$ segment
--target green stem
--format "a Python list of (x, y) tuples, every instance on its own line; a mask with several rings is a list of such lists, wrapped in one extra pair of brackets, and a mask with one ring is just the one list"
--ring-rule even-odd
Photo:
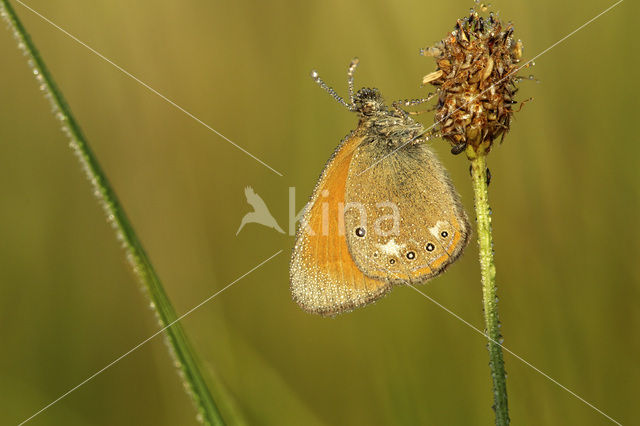
[(43, 93), (50, 102), (55, 116), (60, 121), (63, 130), (70, 139), (71, 145), (85, 171), (102, 206), (108, 219), (116, 231), (118, 237), (123, 243), (128, 258), (134, 270), (145, 286), (162, 326), (165, 327), (169, 343), (189, 392), (197, 407), (202, 421), (209, 425), (223, 425), (224, 422), (207, 386), (195, 354), (181, 325), (177, 320), (177, 315), (144, 249), (114, 192), (65, 100), (53, 80), (43, 61), (25, 29), (19, 20), (8, 0), (0, 0), (0, 14), (7, 23), (18, 43), (19, 48), (23, 51)]
[(496, 271), (493, 254), (493, 247), (491, 221), (491, 211), (489, 206), (486, 161), (486, 155), (478, 155), (471, 159), (471, 170), (477, 220), (477, 227), (483, 296), (483, 304), (487, 337), (494, 397), (494, 407), (496, 418), (496, 425), (502, 426), (509, 424), (508, 408), (506, 386), (506, 380), (501, 343), (500, 325), (497, 304), (497, 289), (495, 279)]

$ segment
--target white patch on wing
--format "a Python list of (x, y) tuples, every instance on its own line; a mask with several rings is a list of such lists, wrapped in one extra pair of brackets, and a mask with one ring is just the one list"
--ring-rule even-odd
[(441, 238), (440, 233), (442, 229), (447, 227), (448, 223), (444, 221), (438, 221), (433, 227), (429, 228), (430, 233), (438, 239), (440, 239)]
[(382, 245), (383, 244), (378, 244), (379, 249), (384, 253), (389, 255), (398, 256), (399, 256), (402, 248), (406, 247), (406, 244), (402, 244), (400, 245), (395, 242), (395, 239), (390, 239), (386, 244)]

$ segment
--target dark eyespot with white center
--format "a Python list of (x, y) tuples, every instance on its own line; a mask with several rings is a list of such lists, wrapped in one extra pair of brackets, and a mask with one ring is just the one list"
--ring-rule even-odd
[(428, 243), (425, 248), (426, 248), (426, 250), (430, 252), (434, 250), (435, 248), (435, 247), (432, 243)]
[(389, 260), (390, 265), (391, 264), (395, 264), (396, 260), (392, 258)]
[(409, 251), (406, 255), (407, 258), (411, 260), (413, 260), (415, 257), (415, 252), (411, 251)]
[(447, 238), (449, 234), (448, 233), (447, 231), (443, 231), (442, 230), (441, 235), (443, 238)]
[(360, 227), (359, 227), (355, 229), (355, 232), (356, 236), (360, 237), (364, 237), (366, 232), (364, 228)]

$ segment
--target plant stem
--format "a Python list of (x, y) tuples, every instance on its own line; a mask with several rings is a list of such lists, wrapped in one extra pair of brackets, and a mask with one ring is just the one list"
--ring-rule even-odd
[(489, 363), (492, 377), (494, 398), (494, 407), (497, 426), (509, 425), (508, 405), (506, 387), (506, 380), (501, 343), (500, 325), (497, 305), (498, 301), (496, 284), (495, 280), (496, 270), (494, 262), (491, 220), (491, 211), (489, 205), (486, 160), (486, 155), (481, 154), (471, 157), (471, 171), (475, 202), (482, 286), (483, 290), (483, 303), (486, 333), (488, 338)]
[(125, 249), (128, 258), (134, 270), (145, 286), (161, 324), (166, 330), (169, 344), (187, 388), (197, 407), (201, 420), (207, 425), (223, 425), (224, 422), (207, 386), (194, 352), (181, 325), (177, 320), (177, 315), (144, 249), (114, 192), (65, 100), (53, 80), (43, 61), (8, 0), (0, 0), (0, 14), (7, 23), (20, 48), (26, 57), (33, 73), (42, 91), (51, 104), (54, 115), (60, 122), (63, 130), (70, 140), (70, 144), (84, 169), (93, 187), (94, 192), (101, 204), (109, 221), (114, 228)]

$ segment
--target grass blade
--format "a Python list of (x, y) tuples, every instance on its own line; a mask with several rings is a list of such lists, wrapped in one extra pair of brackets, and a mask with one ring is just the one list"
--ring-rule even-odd
[[(128, 259), (136, 273), (143, 283), (153, 304), (156, 313), (163, 327), (172, 323), (178, 318), (175, 311), (156, 272), (99, 163), (89, 146), (88, 142), (36, 48), (8, 0), (0, 0), (0, 15), (7, 23), (21, 50), (24, 54), (42, 92), (51, 104), (53, 113), (61, 124), (63, 132), (68, 136), (72, 149), (78, 158), (109, 221), (123, 245)], [(220, 412), (208, 388), (200, 367), (199, 362), (180, 323), (176, 322), (166, 329), (167, 338), (172, 352), (190, 395), (193, 399), (199, 412), (199, 417), (206, 425), (225, 425)]]

